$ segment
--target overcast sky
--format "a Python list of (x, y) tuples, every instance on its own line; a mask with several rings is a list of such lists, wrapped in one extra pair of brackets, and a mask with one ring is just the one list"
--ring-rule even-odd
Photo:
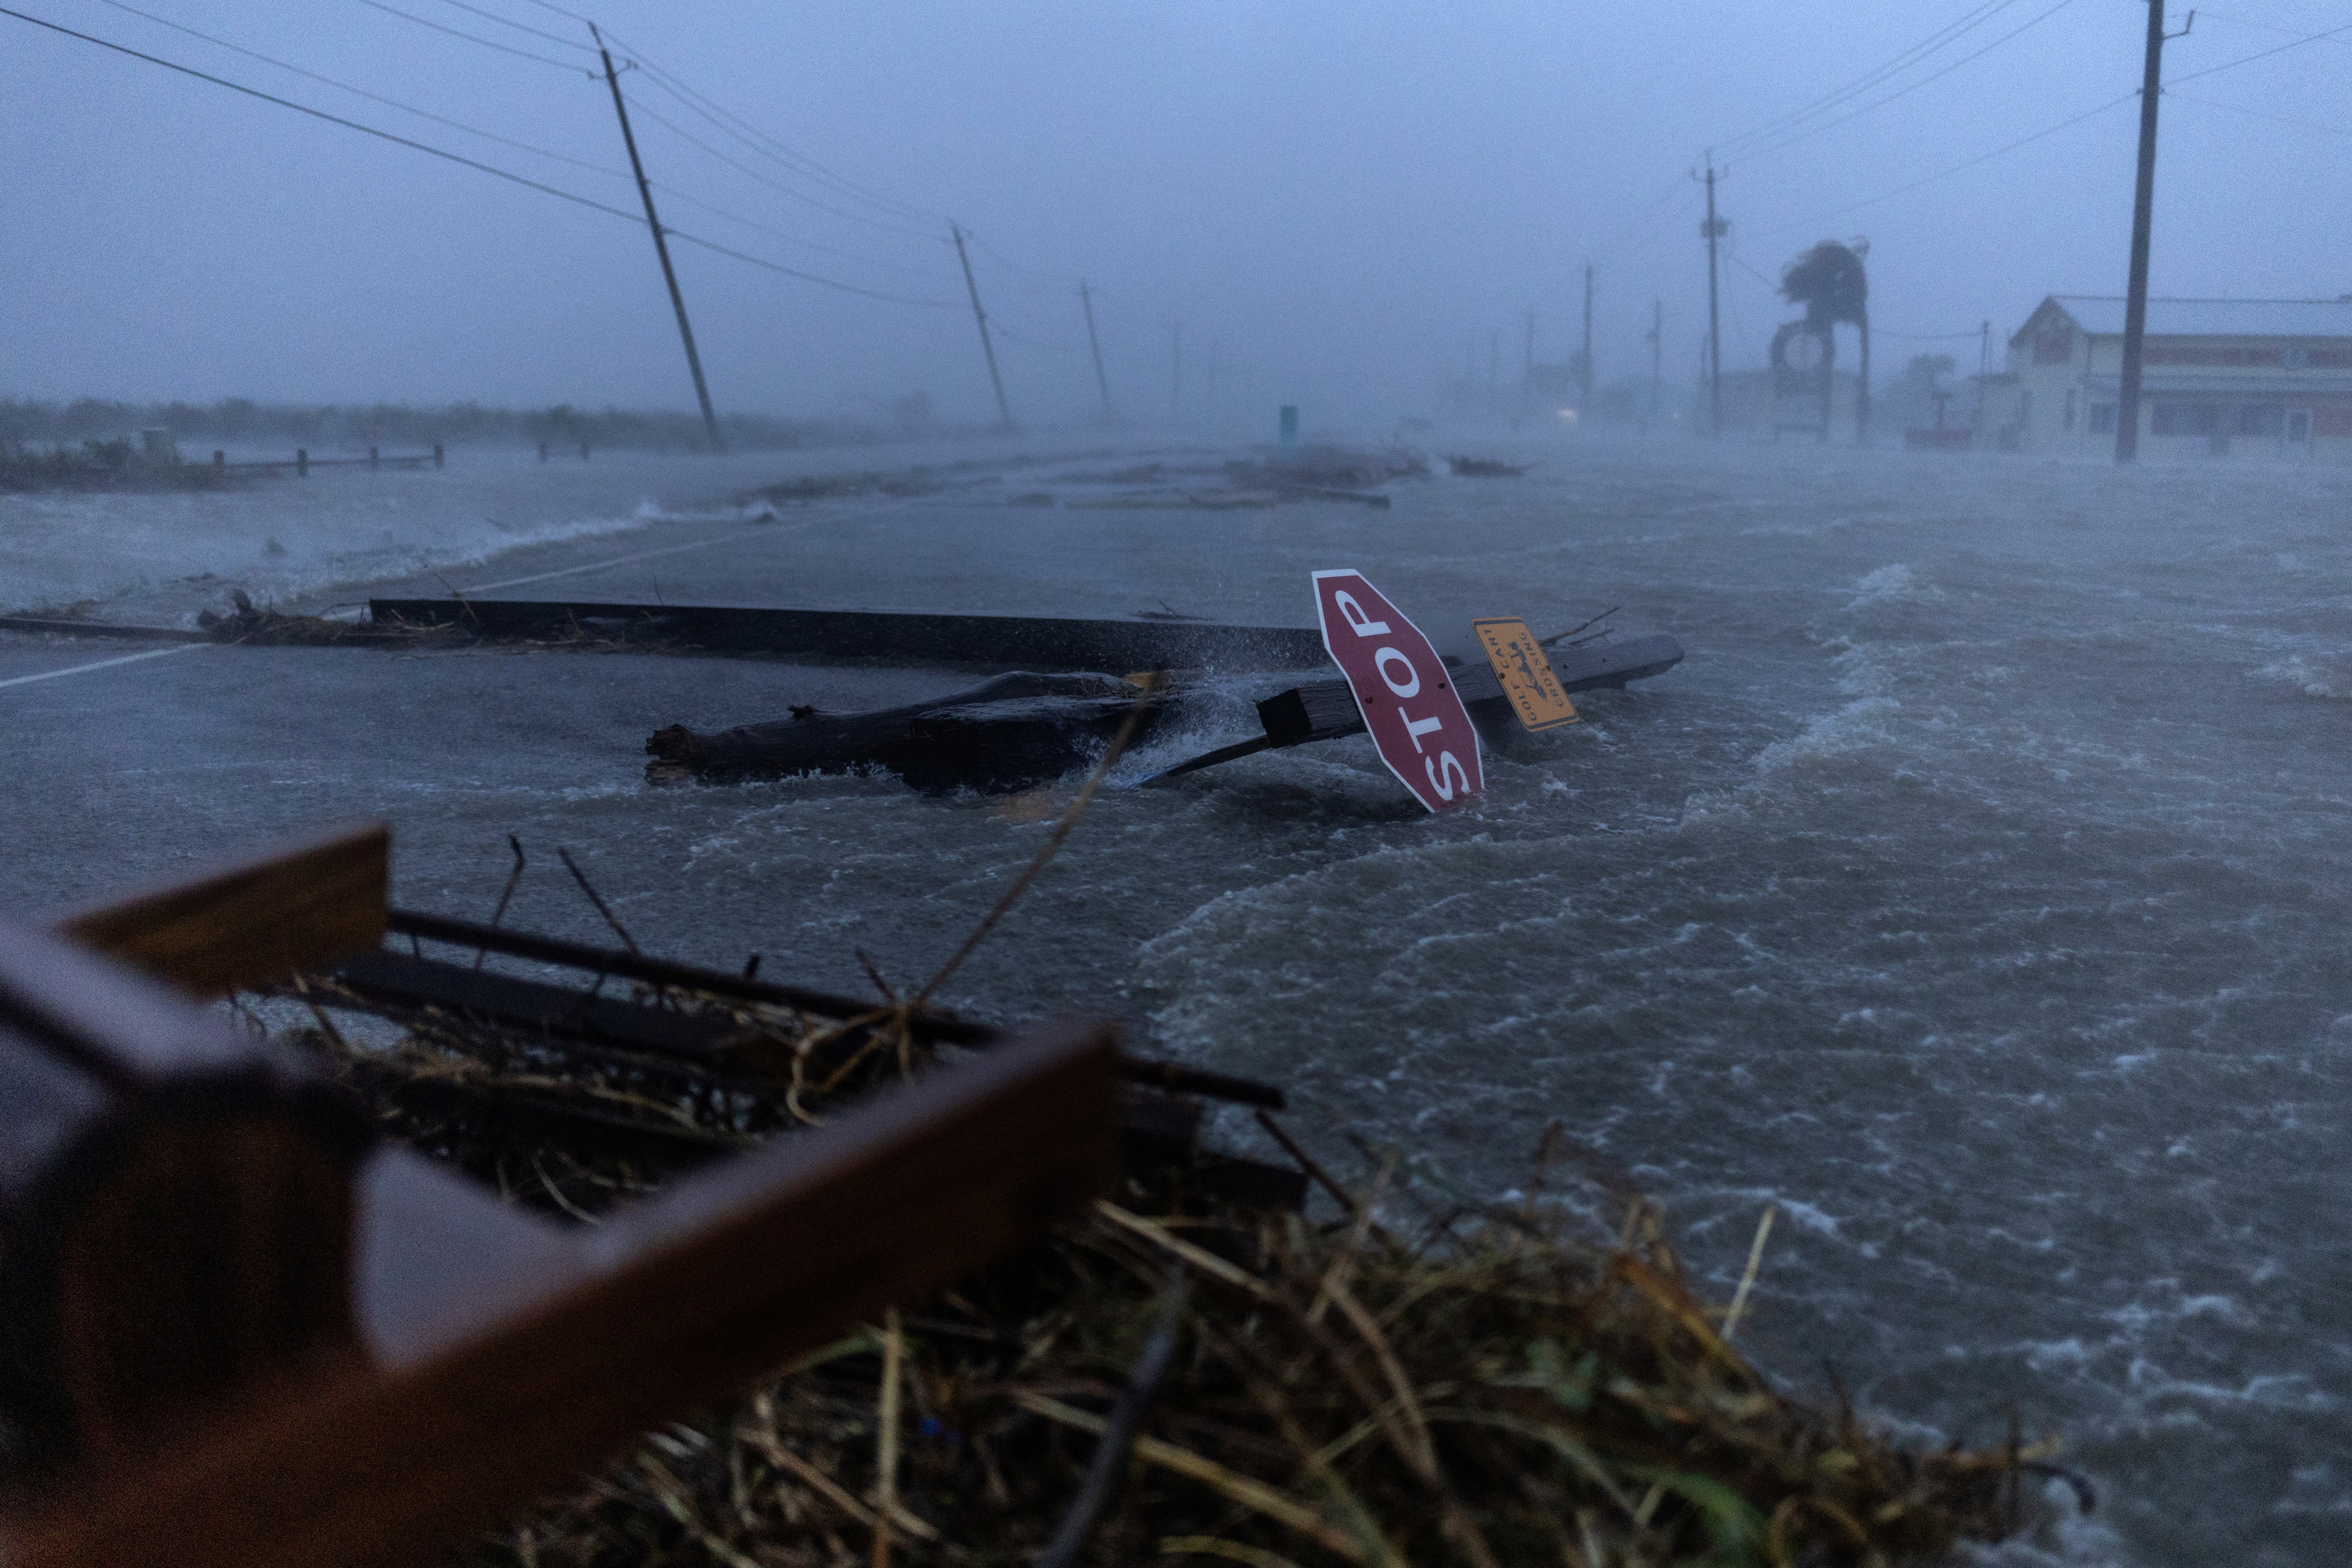
[[(1467, 363), (1517, 375), (1531, 306), (1539, 359), (1559, 360), (1576, 341), (1583, 263), (1595, 265), (1598, 377), (1646, 372), (1652, 300), (1664, 300), (1668, 379), (1689, 381), (1705, 322), (1706, 276), (1694, 165), (1710, 144), (1724, 151), (1726, 365), (1759, 364), (1781, 307), (1764, 279), (1815, 238), (1868, 236), (1874, 322), (1883, 333), (2008, 333), (2045, 292), (2122, 292), (2145, 6), (2133, 0), (1695, 1), (1648, 5), (1059, 4), (1009, 0), (961, 6), (575, 0), (664, 73), (853, 188), (798, 172), (713, 124), (642, 69), (623, 75), (667, 226), (793, 268), (928, 304), (860, 299), (673, 242), (714, 395), (722, 408), (818, 415), (924, 389), (950, 417), (985, 417), (992, 397), (945, 223), (964, 223), (1018, 416), (1039, 423), (1078, 416), (1095, 398), (1076, 285), (1091, 280), (1115, 398), (1139, 418), (1167, 414), (1173, 323), (1183, 322), (1187, 400), (1199, 409), (1213, 363), (1229, 419), (1295, 401), (1328, 418), (1392, 419)], [(693, 405), (651, 244), (635, 225), (1, 16), (9, 202), (0, 278), (0, 396)], [(386, 0), (414, 16), (542, 58), (507, 53), (353, 0), (139, 0), (142, 12), (594, 168), (580, 167), (416, 117), (92, 0), (11, 0), (14, 8), (631, 210), (636, 205), (609, 96), (578, 23), (529, 0)], [(2158, 294), (2333, 298), (2352, 289), (2345, 174), (2352, 154), (2352, 30), (2189, 81), (2187, 77), (2352, 21), (2352, 5), (2309, 0), (2230, 0), (2169, 48), (2152, 280)], [(1980, 11), (1956, 40), (1807, 125), (1863, 110), (1785, 146), (1761, 131)], [(1954, 174), (1943, 172), (2119, 98), (2079, 123)], [(1881, 337), (1881, 374), (1920, 348), (1976, 349)], [(655, 115), (751, 171), (731, 169)]]

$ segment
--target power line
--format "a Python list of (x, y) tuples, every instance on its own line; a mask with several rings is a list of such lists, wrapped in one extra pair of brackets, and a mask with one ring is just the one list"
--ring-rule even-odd
[[(448, 151), (289, 100), (1, 5), (1, 15), (314, 118), (446, 161), (636, 225), (645, 223), (638, 215)], [(955, 302), (914, 298), (874, 290), (793, 268), (664, 226), (667, 235), (702, 248), (771, 271), (835, 290), (880, 300), (932, 308), (957, 309)]]
[(732, 158), (645, 105), (636, 96), (629, 95), (629, 105), (645, 118), (659, 125), (717, 161), (778, 193), (848, 221), (862, 223), (877, 228), (929, 238), (937, 237), (925, 232), (840, 208), (776, 180)]
[(2168, 92), (2174, 84), (2191, 81), (2273, 56), (2309, 43), (2336, 38), (2341, 35), (2352, 31), (2352, 22), (2322, 32), (2297, 37), (2285, 43), (2173, 79), (2164, 85)]
[(2135, 89), (2081, 113), (1966, 161), (1877, 195), (1764, 232), (1772, 235), (1800, 229), (1908, 193), (2060, 132), (2138, 97)]
[(499, 24), (554, 43), (593, 53), (592, 46), (517, 22), (461, 0), (445, 0), (449, 4), (459, 9)]
[(576, 63), (556, 59), (486, 38), (400, 10), (379, 0), (359, 0), (360, 4), (425, 27), (468, 41), (508, 54), (555, 67), (567, 72), (577, 71), (593, 77), (595, 73)]
[(1918, 63), (2003, 10), (2016, 0), (1990, 0), (1847, 84), (1772, 121), (1717, 144), (1716, 152), (1728, 153), (1747, 144), (1766, 138), (1831, 110)]
[(2336, 134), (2352, 135), (2352, 127), (2340, 126), (2271, 113), (2175, 92), (2168, 88), (2165, 95), (2181, 101), (2284, 124)]
[(1887, 105), (1948, 75), (1996, 49), (2071, 5), (2073, 0), (2061, 0), (2006, 34), (1973, 52), (1879, 99), (1861, 106), (1833, 119), (1811, 125), (1759, 148), (1749, 148), (1743, 155), (1751, 159), (1763, 157)]
[(302, 68), (128, 5), (122, 0), (100, 0), (102, 4), (266, 64), (447, 127), (513, 148), (615, 178), (629, 178), (625, 172), (487, 131)]
[(614, 36), (650, 79), (688, 108), (764, 156), (843, 195), (864, 202), (896, 216), (934, 226), (942, 216), (895, 199), (855, 182), (761, 131), (695, 89)]

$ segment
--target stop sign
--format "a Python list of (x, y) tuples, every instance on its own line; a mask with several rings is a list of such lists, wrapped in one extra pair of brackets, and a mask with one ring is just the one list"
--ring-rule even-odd
[(1484, 789), (1477, 734), (1439, 656), (1420, 631), (1360, 574), (1351, 569), (1313, 573), (1324, 646), (1344, 674), (1380, 754), (1400, 781), (1432, 812), (1451, 809)]

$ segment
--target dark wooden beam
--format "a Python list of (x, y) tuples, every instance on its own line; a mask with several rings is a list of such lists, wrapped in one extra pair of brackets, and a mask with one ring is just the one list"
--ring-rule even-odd
[(55, 927), (77, 941), (204, 995), (255, 988), (298, 972), (324, 968), (345, 955), (381, 945), (385, 928), (390, 835), (386, 824), (366, 821), (335, 826), (125, 895), (66, 911), (53, 918)]
[(396, 1150), (383, 1152), (365, 1184), (369, 1225), (399, 1240), (368, 1269), (360, 1316), (373, 1364), (325, 1375), (306, 1390), (189, 1434), (148, 1463), (90, 1473), (16, 1523), (8, 1548), (13, 1568), (394, 1568), (468, 1538), (566, 1477), (602, 1461), (643, 1431), (684, 1415), (876, 1314), (1044, 1237), (1048, 1223), (1097, 1193), (1112, 1168), (1116, 1082), (1108, 1026), (1074, 1023), (1048, 1027), (851, 1111), (820, 1132), (782, 1140), (590, 1231), (559, 1232), (468, 1193)]

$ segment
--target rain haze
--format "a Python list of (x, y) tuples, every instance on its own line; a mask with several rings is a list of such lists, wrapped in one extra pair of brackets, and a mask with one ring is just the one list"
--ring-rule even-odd
[[(593, 1137), (739, 1148), (804, 1117), (803, 1058), (843, 1037), (936, 1050), (1053, 1017), (1107, 1018), (1131, 1058), (1127, 1142), (1349, 1233), (1327, 1177), (1401, 1236), (1553, 1234), (1604, 1260), (1654, 1213), (1706, 1311), (1790, 1422), (1842, 1447), (1841, 1402), (1940, 1477), (1964, 1562), (2147, 1568), (2352, 1562), (2352, 8), (2306, 0), (2168, 8), (2145, 275), (2132, 269), (2149, 10), (2144, 0), (1940, 0), (1935, 5), (667, 6), (621, 0), (4, 0), (9, 235), (0, 258), (0, 910), (36, 919), (350, 819), (388, 824), (394, 942), (236, 973), (238, 1049), (307, 1052), (400, 1142), (456, 1162), (552, 1226), (632, 1196)], [(1033, 1560), (1060, 1521), (1096, 1554), (1375, 1563), (1307, 1479), (1335, 1464), (1397, 1518), (1381, 1547), (1434, 1561), (1465, 1529), (1365, 1436), (1393, 1413), (1335, 1374), (1328, 1431), (1251, 1437), (1163, 1393), (1131, 1480), (1090, 1538), (1058, 1469), (1013, 1523), (961, 1433), (1118, 1449), (1106, 1403), (1143, 1326), (1115, 1354), (923, 1415), (904, 1485), (850, 1468), (821, 1486), (728, 1437), (656, 1438), (703, 1515), (633, 1472), (579, 1507), (696, 1563), (887, 1557), (929, 1561)], [(1654, 1436), (1655, 1394), (1616, 1480), (1439, 1433), (1497, 1562), (1860, 1563), (1935, 1534), (1834, 1455), (1778, 1469)], [(1583, 1421), (1622, 1390), (1530, 1342), (1528, 1374), (1428, 1350), (1425, 1296), (1354, 1274), (1428, 1400)], [(19, 939), (0, 929), (0, 1300), (39, 1302), (58, 1191), (18, 1102)], [(37, 1337), (0, 1335), (0, 1521), (82, 1442), (21, 1389)], [(555, 1131), (515, 1159), (417, 1119), (420, 1082), (499, 1129), (521, 1100)], [(897, 1317), (814, 1385), (879, 1401), (902, 1348)], [(678, 305), (656, 253), (615, 97), (658, 208)], [(970, 1344), (1041, 1343), (1032, 1323), (972, 1320)], [(545, 1512), (480, 1561), (536, 1563)]]

